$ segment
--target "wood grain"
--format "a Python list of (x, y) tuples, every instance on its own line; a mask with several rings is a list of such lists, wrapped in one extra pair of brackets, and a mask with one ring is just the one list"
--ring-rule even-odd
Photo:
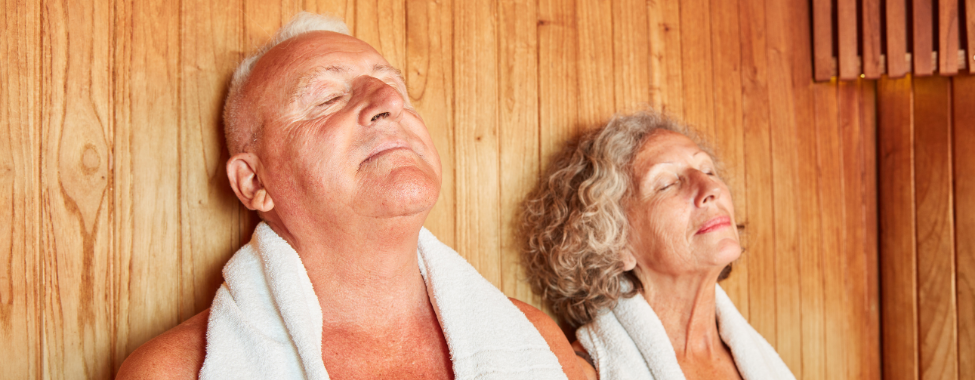
[(861, 24), (862, 26), (862, 36), (861, 40), (862, 48), (861, 56), (862, 66), (862, 72), (865, 78), (870, 79), (879, 79), (883, 70), (881, 64), (882, 42), (883, 36), (881, 26), (882, 22), (881, 7), (881, 0), (863, 0), (861, 4), (862, 10)]
[(683, 120), (703, 135), (708, 140), (714, 139), (714, 125), (713, 102), (714, 86), (712, 62), (711, 15), (711, 8), (708, 0), (683, 0), (680, 5), (688, 10), (680, 13), (680, 19), (681, 25), (694, 26), (681, 30), (681, 54), (683, 101)]
[(497, 5), (495, 1), (478, 2), (459, 2), (454, 4), (454, 83), (456, 166), (464, 169), (456, 171), (457, 191), (457, 232), (455, 249), (471, 263), (482, 275), (496, 286), (501, 286), (501, 234), (499, 174), (500, 170), (498, 105), (499, 93), (498, 76)]
[(886, 49), (887, 75), (891, 78), (900, 78), (910, 72), (910, 66), (906, 60), (899, 57), (906, 57), (907, 51), (907, 13), (906, 9), (908, 0), (886, 0)]
[(861, 178), (861, 204), (853, 211), (862, 222), (864, 231), (863, 250), (859, 251), (863, 267), (853, 269), (861, 275), (854, 275), (855, 279), (863, 283), (863, 294), (853, 297), (855, 302), (859, 297), (860, 319), (852, 323), (860, 325), (861, 337), (852, 339), (859, 339), (861, 350), (858, 357), (861, 369), (859, 379), (880, 380), (882, 375), (880, 315), (878, 215), (877, 134), (877, 81), (861, 80), (859, 84), (859, 105), (861, 156), (862, 163), (857, 169)]
[[(650, 72), (652, 85), (651, 105), (658, 110), (679, 118), (683, 116), (683, 103), (681, 41), (680, 1), (647, 1), (648, 12), (651, 68)], [(734, 15), (725, 15), (730, 18)]]
[(938, 1), (938, 67), (939, 75), (946, 76), (953, 75), (958, 72), (958, 56), (957, 52), (959, 48), (959, 1)]
[(975, 153), (971, 149), (975, 144), (975, 109), (969, 105), (975, 104), (975, 76), (958, 76), (952, 79), (952, 150), (954, 187), (953, 191), (956, 238), (955, 242), (957, 281), (958, 361), (958, 379), (975, 380), (975, 361), (971, 360), (975, 355), (975, 237), (971, 234), (962, 231), (975, 231), (975, 177), (969, 174), (975, 169)]
[[(841, 179), (842, 196), (830, 201), (840, 205), (841, 211), (837, 225), (848, 226), (841, 231), (836, 231), (842, 239), (837, 251), (844, 254), (826, 256), (828, 265), (826, 283), (826, 294), (831, 294), (829, 308), (833, 311), (827, 319), (827, 324), (838, 327), (845, 337), (855, 337), (839, 339), (834, 335), (827, 335), (827, 378), (864, 378), (865, 361), (861, 359), (865, 343), (861, 338), (866, 325), (862, 323), (866, 315), (861, 315), (860, 300), (865, 291), (863, 284), (859, 279), (867, 273), (864, 269), (863, 258), (867, 251), (864, 243), (865, 233), (861, 212), (863, 202), (861, 185), (863, 165), (861, 151), (863, 147), (860, 118), (859, 85), (856, 81), (839, 83), (838, 94), (839, 138), (841, 150), (838, 155), (841, 165), (834, 173)], [(827, 331), (837, 331), (828, 327)]]
[(738, 306), (756, 330), (772, 345), (776, 346), (775, 293), (775, 224), (772, 203), (768, 193), (772, 186), (770, 103), (768, 80), (767, 49), (765, 0), (741, 0), (739, 8), (739, 19), (741, 50), (742, 113), (745, 202), (747, 206), (744, 219), (743, 244), (745, 251), (740, 259), (747, 262), (748, 296), (749, 307)]
[(965, 58), (968, 63), (967, 65), (969, 72), (975, 74), (975, 0), (965, 0), (965, 10), (964, 23), (967, 36), (967, 45)]
[(577, 107), (580, 127), (587, 129), (595, 128), (604, 125), (616, 111), (615, 92), (608, 84), (614, 83), (613, 58), (613, 15), (611, 2), (603, 1), (580, 0), (575, 2), (575, 12), (576, 40), (573, 45), (578, 49), (577, 78), (577, 90), (580, 95)]
[(249, 236), (240, 236), (241, 207), (229, 184), (225, 168), (228, 157), (222, 126), (222, 107), (232, 73), (243, 56), (243, 2), (239, 0), (226, 1), (219, 4), (203, 0), (183, 0), (180, 14), (179, 105), (180, 109), (179, 148), (179, 261), (180, 266), (179, 321), (184, 320), (208, 308), (223, 279), (221, 272), (223, 265)]
[(912, 124), (913, 108), (911, 77), (896, 80), (884, 79), (879, 81), (877, 90), (878, 118), (878, 192), (880, 244), (881, 289), (883, 356), (883, 372), (887, 379), (917, 379), (919, 375), (916, 286), (917, 274), (915, 227), (915, 196), (912, 184), (914, 176), (914, 129)]
[[(244, 8), (244, 27), (243, 47), (246, 55), (250, 55), (269, 42), (279, 28), (292, 18), (301, 8), (301, 0), (243, 0)], [(350, 24), (350, 31), (355, 31)]]
[(577, 35), (575, 15), (575, 1), (538, 0), (538, 68), (539, 96), (538, 100), (540, 133), (540, 151), (543, 163), (547, 163), (550, 156), (560, 148), (562, 144), (582, 130), (577, 110), (580, 99), (578, 84), (578, 53), (576, 45)]
[(113, 270), (117, 250), (113, 241), (115, 222), (113, 152), (115, 143), (112, 109), (112, 76), (113, 6), (107, 2), (86, 3), (49, 1), (42, 11), (42, 41), (44, 61), (42, 65), (42, 103), (40, 168), (41, 188), (41, 243), (43, 282), (42, 376), (46, 378), (82, 377), (107, 379), (113, 375), (116, 326), (115, 275)]
[(842, 80), (854, 80), (860, 75), (861, 71), (858, 62), (858, 42), (859, 32), (857, 22), (857, 7), (856, 0), (837, 0), (837, 21), (839, 78)]
[(768, 88), (770, 99), (777, 99), (770, 104), (771, 146), (771, 161), (773, 181), (771, 189), (774, 214), (775, 237), (776, 315), (776, 348), (783, 360), (794, 373), (803, 373), (801, 350), (801, 331), (792, 326), (801, 326), (800, 240), (799, 199), (797, 195), (799, 187), (798, 128), (809, 128), (803, 124), (814, 120), (811, 113), (812, 104), (809, 90), (812, 56), (801, 56), (811, 51), (809, 35), (801, 33), (808, 27), (806, 2), (798, 1), (770, 2), (766, 8), (769, 82), (779, 84)]
[(355, 13), (356, 17), (354, 23), (355, 29), (351, 29), (354, 36), (368, 43), (384, 56), (387, 61), (396, 68), (402, 68), (406, 66), (406, 0), (357, 0)]
[(613, 54), (613, 88), (615, 92), (615, 100), (614, 111), (619, 112), (632, 112), (647, 108), (651, 103), (651, 88), (657, 84), (651, 78), (651, 50), (648, 13), (646, 1), (636, 0), (622, 0), (612, 2)]
[(115, 232), (118, 268), (126, 268), (116, 272), (118, 289), (116, 357), (120, 360), (145, 342), (180, 322), (179, 305), (181, 267), (180, 262), (180, 166), (170, 164), (180, 162), (179, 77), (179, 8), (177, 3), (123, 2), (116, 3), (116, 35), (120, 36), (116, 47), (115, 66), (115, 179), (117, 222)]
[(935, 68), (932, 62), (932, 55), (934, 47), (934, 18), (933, 0), (912, 0), (912, 5), (911, 10), (913, 19), (911, 26), (913, 37), (912, 55), (913, 59), (913, 76), (927, 76), (932, 74)]
[(814, 78), (818, 81), (824, 81), (828, 80), (833, 76), (834, 70), (833, 66), (834, 52), (833, 45), (834, 39), (833, 10), (833, 1), (812, 1), (813, 17), (814, 57)]
[[(800, 206), (803, 228), (818, 232), (801, 240), (802, 264), (802, 310), (803, 378), (828, 378), (827, 374), (836, 374), (837, 369), (842, 369), (845, 364), (842, 359), (849, 352), (843, 347), (844, 327), (844, 292), (835, 292), (843, 287), (841, 274), (838, 270), (843, 264), (839, 255), (829, 255), (824, 252), (842, 252), (843, 230), (842, 223), (843, 205), (838, 200), (843, 200), (842, 183), (842, 142), (838, 115), (839, 81), (836, 86), (818, 85), (813, 88), (816, 115), (812, 139), (816, 144), (803, 144), (803, 151), (813, 150), (812, 162), (818, 162), (816, 167), (804, 168), (802, 174), (816, 193)], [(809, 160), (807, 152), (804, 159)], [(828, 302), (825, 295), (830, 294)]]
[(3, 1), (2, 29), (4, 37), (0, 42), (0, 212), (4, 213), (0, 220), (0, 343), (0, 355), (5, 363), (0, 368), (0, 378), (40, 378), (42, 311), (42, 271), (38, 228), (40, 220), (40, 190), (39, 157), (41, 153), (41, 137), (36, 127), (41, 121), (41, 6), (37, 2)]
[(914, 80), (914, 122), (918, 127), (914, 129), (917, 248), (918, 313), (920, 349), (921, 379), (957, 379), (957, 348), (954, 251), (951, 161), (950, 83), (948, 78), (938, 76)]
[(502, 275), (500, 288), (505, 294), (542, 308), (541, 298), (531, 292), (520, 265), (520, 250), (522, 246), (516, 231), (519, 224), (520, 203), (539, 178), (541, 167), (541, 156), (539, 150), (538, 87), (537, 4), (533, 0), (503, 1), (499, 5), (499, 80), (500, 178), (501, 256)]
[(406, 42), (406, 64), (403, 68), (410, 100), (422, 117), (440, 157), (442, 176), (440, 196), (424, 225), (440, 240), (449, 246), (455, 246), (456, 204), (456, 186), (455, 173), (456, 153), (454, 143), (455, 134), (453, 120), (453, 78), (452, 3), (441, 1), (409, 1), (407, 5)]
[[(731, 190), (736, 216), (736, 223), (743, 225), (748, 223), (745, 190), (744, 132), (743, 132), (741, 60), (741, 47), (739, 31), (739, 19), (735, 17), (713, 17), (711, 31), (714, 86), (712, 96), (715, 125), (713, 129), (714, 139), (710, 141), (724, 165), (722, 175)], [(722, 282), (722, 286), (739, 309), (748, 309), (748, 271), (747, 260), (739, 260), (730, 277)], [(713, 10), (713, 14), (734, 15), (739, 13), (739, 0), (712, 0), (710, 6)]]

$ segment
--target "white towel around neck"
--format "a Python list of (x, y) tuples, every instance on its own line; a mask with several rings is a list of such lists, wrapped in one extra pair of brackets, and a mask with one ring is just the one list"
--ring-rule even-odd
[[(322, 357), (322, 328), (323, 312), (306, 271), (296, 251), (267, 225), (261, 222), (255, 231), (251, 241), (237, 252), (223, 269), (225, 281), (215, 296), (208, 323), (206, 355), (200, 379), (329, 379)], [(457, 253), (424, 229), (419, 234), (418, 249), (419, 267), (448, 345), (456, 379), (566, 379), (560, 364), (545, 340), (523, 313)]]
[[(636, 380), (684, 380), (684, 375), (678, 363), (674, 349), (661, 322), (644, 297), (638, 295), (630, 298), (621, 298), (613, 309), (600, 313), (593, 321), (576, 330), (576, 336), (592, 357), (601, 380), (631, 379)], [(785, 379), (796, 379), (772, 347), (741, 315), (721, 287), (716, 285), (716, 311), (720, 338), (730, 349), (739, 372), (744, 380)]]

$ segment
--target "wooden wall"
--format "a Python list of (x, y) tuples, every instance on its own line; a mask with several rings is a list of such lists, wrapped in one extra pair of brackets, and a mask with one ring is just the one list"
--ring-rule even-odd
[(884, 373), (891, 379), (975, 379), (975, 235), (971, 234), (975, 225), (975, 132), (975, 76), (911, 77), (880, 80), (877, 91), (880, 170), (880, 227), (884, 357)]
[(521, 278), (512, 226), (517, 206), (551, 155), (567, 138), (607, 120), (615, 111), (654, 106), (687, 120), (710, 138), (725, 163), (748, 250), (724, 285), (742, 312), (801, 379), (880, 378), (875, 151), (875, 82), (813, 83), (809, 4), (802, 0), (489, 0), (233, 0), (131, 1), (4, 0), (3, 38), (0, 42), (0, 240), (0, 377), (109, 378), (134, 348), (207, 307), (221, 281), (220, 267), (249, 236), (256, 219), (240, 206), (227, 185), (219, 115), (227, 81), (236, 62), (260, 45), (298, 9), (344, 16), (355, 35), (372, 44), (406, 74), (410, 96), (425, 119), (444, 162), (442, 195), (426, 225), (509, 295), (539, 305)]

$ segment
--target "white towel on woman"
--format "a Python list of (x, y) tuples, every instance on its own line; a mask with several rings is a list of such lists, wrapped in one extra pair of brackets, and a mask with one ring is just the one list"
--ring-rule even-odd
[[(674, 349), (661, 322), (644, 297), (638, 295), (630, 298), (621, 298), (613, 309), (602, 313), (593, 320), (576, 331), (576, 336), (592, 357), (601, 380), (631, 379), (636, 380), (679, 380), (686, 379), (677, 361)], [(723, 342), (729, 347), (740, 374), (745, 380), (784, 379), (796, 379), (772, 347), (741, 315), (721, 287), (716, 285), (716, 311), (719, 334)]]
[[(296, 251), (267, 225), (262, 222), (255, 231), (251, 241), (237, 252), (223, 269), (225, 281), (215, 296), (208, 323), (206, 355), (200, 379), (329, 379), (322, 357), (322, 328), (323, 312), (306, 271)], [(452, 249), (440, 242), (424, 228), (420, 233), (418, 245), (419, 267), (448, 345), (456, 379), (566, 379), (561, 366), (545, 340), (521, 311)]]

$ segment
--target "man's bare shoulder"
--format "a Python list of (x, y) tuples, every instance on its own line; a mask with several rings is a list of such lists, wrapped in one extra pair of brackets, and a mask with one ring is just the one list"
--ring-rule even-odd
[(207, 309), (168, 331), (147, 342), (134, 351), (123, 363), (116, 378), (121, 379), (193, 379), (197, 378), (205, 357), (207, 323), (210, 310)]
[(556, 356), (562, 366), (565, 373), (570, 380), (581, 379), (587, 379), (583, 369), (577, 361), (577, 358), (569, 342), (559, 327), (553, 319), (543, 312), (535, 307), (516, 299), (508, 297), (510, 301), (523, 312), (528, 319), (535, 327), (546, 341), (552, 351)]

